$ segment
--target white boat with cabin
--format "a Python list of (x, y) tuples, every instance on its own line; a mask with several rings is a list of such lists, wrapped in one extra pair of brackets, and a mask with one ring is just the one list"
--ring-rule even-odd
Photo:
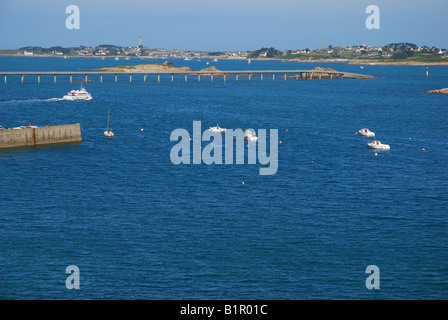
[(363, 136), (368, 137), (374, 137), (375, 135), (375, 133), (366, 128), (364, 128), (360, 130), (359, 129), (358, 133)]
[(216, 127), (210, 127), (208, 131), (213, 132), (217, 132), (221, 133), (226, 132), (226, 129), (224, 128), (219, 127), (218, 123)]
[(385, 151), (386, 150), (390, 150), (390, 146), (387, 144), (383, 144), (379, 141), (377, 140), (375, 141), (369, 142), (368, 145), (369, 148), (377, 150), (381, 150)]
[(80, 90), (71, 90), (68, 94), (63, 96), (63, 99), (66, 100), (74, 101), (77, 100), (89, 100), (93, 99), (93, 98), (90, 93), (88, 93), (86, 89), (82, 87), (82, 84)]

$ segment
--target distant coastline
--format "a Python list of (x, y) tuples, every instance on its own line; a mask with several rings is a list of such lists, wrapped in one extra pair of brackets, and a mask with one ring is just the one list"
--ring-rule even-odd
[(434, 62), (426, 61), (428, 62), (416, 61), (408, 61), (405, 60), (401, 61), (370, 61), (366, 62), (362, 61), (350, 61), (349, 64), (356, 65), (387, 65), (402, 66), (406, 65), (411, 66), (444, 66), (448, 65), (448, 61), (444, 62)]
[[(313, 60), (307, 59), (292, 59), (270, 58), (251, 58), (250, 61), (278, 61), (285, 62), (308, 63), (347, 63), (351, 65), (379, 65), (402, 66), (448, 66), (448, 61), (444, 62), (440, 61), (436, 62), (428, 61), (419, 61), (401, 60), (393, 61), (371, 60), (365, 60), (331, 59), (317, 59)], [(166, 59), (168, 58), (150, 57), (131, 57), (123, 55), (102, 57), (91, 55), (86, 55), (84, 56), (66, 56), (65, 59), (87, 58), (91, 58), (102, 59), (100, 58), (111, 59), (115, 58), (123, 59), (127, 58), (132, 59), (150, 60), (157, 59)], [(36, 54), (28, 56), (21, 54), (0, 54), (0, 57), (20, 57), (55, 58), (64, 59), (64, 57), (44, 54)], [(249, 60), (248, 58), (236, 57), (229, 58), (227, 57), (220, 57), (219, 60)], [(214, 56), (204, 56), (199, 59), (214, 59)], [(183, 58), (172, 58), (170, 59), (181, 59)]]
[(154, 48), (142, 46), (139, 40), (139, 46), (121, 46), (104, 44), (95, 46), (64, 47), (58, 46), (47, 48), (36, 46), (30, 46), (17, 49), (0, 49), (0, 56), (23, 57), (43, 57), (72, 58), (78, 57), (103, 59), (133, 59), (138, 58), (143, 60), (148, 59), (174, 59), (195, 60), (204, 59), (215, 60), (233, 60), (274, 61), (305, 63), (346, 63), (354, 65), (414, 65), (418, 66), (441, 65), (448, 65), (448, 49), (423, 46), (405, 42), (387, 44), (383, 46), (369, 46), (365, 44), (348, 46), (332, 46), (310, 49), (278, 50), (272, 47), (264, 47), (260, 49), (251, 51), (203, 51)]

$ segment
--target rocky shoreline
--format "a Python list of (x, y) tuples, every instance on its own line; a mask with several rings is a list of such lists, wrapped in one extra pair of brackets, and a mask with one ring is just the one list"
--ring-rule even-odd
[[(148, 64), (128, 65), (113, 67), (94, 69), (94, 71), (120, 72), (127, 71), (141, 72), (162, 71), (184, 72), (193, 71), (197, 71), (187, 67), (174, 67), (173, 63), (167, 61), (161, 64)], [(220, 70), (213, 66), (204, 69), (198, 70), (201, 72), (209, 72), (215, 75), (223, 75), (224, 73), (220, 74), (221, 70)]]
[[(258, 77), (262, 78), (264, 75), (257, 75), (255, 71), (252, 71), (251, 74), (241, 74), (237, 75), (233, 74), (228, 74), (224, 71), (220, 70), (213, 66), (208, 67), (197, 71), (187, 67), (174, 67), (172, 62), (167, 61), (161, 64), (148, 64), (128, 65), (98, 69), (94, 69), (94, 71), (101, 72), (115, 72), (119, 73), (132, 72), (146, 72), (151, 73), (159, 71), (162, 72), (167, 71), (175, 73), (190, 72), (197, 72), (204, 76), (229, 77), (252, 77), (256, 78)], [(314, 67), (314, 69), (302, 72), (301, 73), (300, 78), (311, 79), (336, 79), (340, 78), (365, 79), (377, 79), (374, 76), (351, 73), (341, 73), (331, 68)], [(274, 74), (273, 78), (297, 79), (300, 77), (298, 73), (295, 75), (286, 75)]]
[(136, 72), (145, 71), (193, 71), (191, 68), (187, 67), (179, 67), (181, 68), (174, 67), (172, 62), (167, 61), (161, 64), (144, 64), (132, 65), (128, 65), (113, 67), (97, 69), (94, 70), (97, 71), (115, 71), (119, 72), (128, 71), (138, 71)]
[(431, 90), (424, 93), (440, 94), (448, 94), (448, 88), (442, 88), (444, 89), (439, 89)]

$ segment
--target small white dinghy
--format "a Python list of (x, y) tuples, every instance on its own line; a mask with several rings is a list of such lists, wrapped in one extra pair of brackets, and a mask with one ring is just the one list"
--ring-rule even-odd
[(375, 133), (366, 128), (364, 128), (360, 130), (356, 134), (360, 133), (359, 134), (366, 137), (374, 137), (375, 135)]
[(113, 137), (114, 135), (114, 134), (109, 127), (110, 114), (110, 110), (109, 108), (108, 114), (108, 118), (107, 129), (104, 133), (105, 136), (108, 137)]
[(245, 132), (245, 136), (244, 136), (247, 141), (257, 141), (258, 139), (259, 138), (255, 135), (256, 134), (247, 129)]
[(387, 144), (383, 144), (379, 141), (378, 140), (370, 142), (367, 144), (369, 148), (377, 150), (381, 150), (385, 151), (386, 150), (390, 150), (390, 146)]

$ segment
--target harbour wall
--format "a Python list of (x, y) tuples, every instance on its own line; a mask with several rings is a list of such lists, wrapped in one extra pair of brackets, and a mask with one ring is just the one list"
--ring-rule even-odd
[(30, 146), (53, 144), (62, 143), (81, 142), (82, 140), (80, 123), (74, 124), (42, 127), (19, 129), (14, 129), (0, 130), (0, 149)]

